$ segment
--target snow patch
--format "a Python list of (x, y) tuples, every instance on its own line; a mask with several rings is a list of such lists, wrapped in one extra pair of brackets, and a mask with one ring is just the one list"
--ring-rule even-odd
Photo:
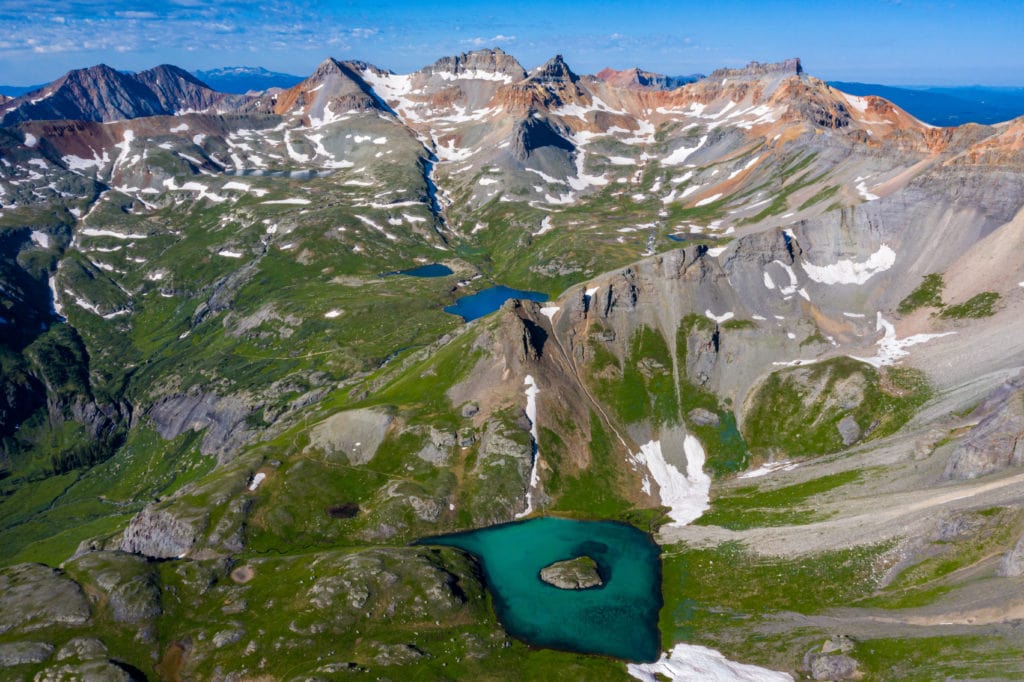
[(718, 324), (720, 324), (731, 319), (735, 317), (735, 313), (731, 311), (727, 312), (720, 316), (713, 314), (708, 308), (705, 312), (706, 317), (714, 321)]
[(862, 285), (875, 275), (888, 270), (892, 267), (896, 259), (896, 254), (888, 245), (882, 244), (866, 261), (858, 263), (846, 258), (832, 265), (818, 266), (805, 261), (801, 262), (801, 266), (810, 278), (817, 282), (825, 284), (853, 284)]
[(869, 192), (866, 186), (866, 178), (858, 177), (854, 181), (858, 183), (856, 186), (857, 191), (865, 201), (871, 201), (879, 199), (879, 196)]
[(254, 476), (248, 488), (249, 491), (255, 491), (259, 486), (262, 481), (266, 478), (266, 474), (262, 472), (257, 472)]
[(332, 309), (324, 314), (324, 317), (328, 319), (333, 319), (338, 317), (341, 315), (341, 311), (336, 309)]
[(50, 236), (44, 232), (33, 230), (30, 236), (32, 242), (43, 248), (49, 248), (50, 244)]
[(547, 233), (553, 229), (553, 225), (551, 223), (551, 216), (545, 216), (541, 223), (541, 228), (537, 231), (533, 233), (533, 236), (540, 236)]
[(94, 236), (92, 237), (102, 236), (125, 240), (138, 239), (146, 239), (148, 235), (137, 233), (121, 233), (106, 229), (84, 228), (78, 232), (84, 236)]
[(627, 663), (627, 672), (633, 677), (644, 682), (656, 682), (659, 675), (675, 682), (794, 682), (789, 674), (729, 660), (718, 651), (703, 646), (681, 643), (675, 645), (670, 653), (664, 653), (657, 662), (643, 664)]
[(883, 318), (880, 310), (877, 314), (876, 331), (884, 331), (883, 337), (877, 342), (878, 352), (876, 356), (868, 358), (849, 356), (855, 359), (870, 364), (875, 367), (879, 367), (896, 364), (901, 359), (909, 354), (908, 347), (929, 341), (933, 339), (956, 334), (956, 332), (949, 332), (933, 334), (918, 334), (902, 339), (897, 339), (894, 325)]
[(662, 504), (670, 508), (669, 515), (672, 521), (668, 526), (682, 527), (688, 524), (701, 516), (709, 507), (710, 477), (702, 471), (705, 458), (704, 450), (699, 441), (692, 435), (686, 435), (684, 442), (684, 452), (686, 456), (686, 474), (681, 473), (677, 467), (666, 461), (662, 453), (660, 441), (651, 441), (641, 446), (640, 451), (632, 458), (638, 463), (645, 465), (654, 481), (659, 486), (659, 497)]
[(272, 200), (265, 201), (261, 204), (268, 205), (307, 205), (311, 203), (311, 200), (300, 198), (286, 198), (288, 199)]
[(762, 477), (777, 470), (788, 471), (795, 469), (799, 464), (788, 460), (783, 460), (778, 462), (769, 462), (764, 464), (757, 468), (739, 475), (739, 478), (746, 479)]
[(707, 136), (701, 137), (696, 146), (691, 148), (681, 147), (675, 150), (661, 161), (661, 165), (679, 165), (685, 162), (688, 157), (700, 149), (707, 140)]
[(224, 257), (237, 259), (242, 257), (243, 253), (225, 249), (223, 249), (219, 251), (218, 250), (217, 255)]
[(548, 306), (546, 307), (542, 307), (540, 310), (541, 313), (546, 316), (553, 322), (555, 314), (561, 309), (557, 306)]

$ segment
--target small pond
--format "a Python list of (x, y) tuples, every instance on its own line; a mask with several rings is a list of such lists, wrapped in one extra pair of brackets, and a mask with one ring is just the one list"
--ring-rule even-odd
[[(632, 661), (655, 661), (661, 652), (657, 617), (662, 604), (660, 550), (647, 534), (631, 526), (615, 522), (581, 521), (553, 518), (541, 518), (465, 532), (423, 539), (419, 544), (456, 546), (478, 557), (498, 615), (509, 634), (533, 646), (609, 656)], [(541, 581), (538, 572), (548, 564), (585, 555), (595, 560), (604, 585), (584, 590), (563, 590)]]
[(509, 299), (522, 299), (542, 302), (548, 300), (548, 296), (540, 292), (519, 290), (500, 285), (485, 289), (475, 294), (459, 298), (454, 304), (444, 308), (445, 312), (461, 316), (467, 322), (471, 321), (489, 314), (497, 310)]
[(442, 264), (434, 263), (403, 270), (400, 270), (384, 273), (380, 276), (406, 275), (415, 277), (428, 278), (442, 277), (452, 275), (453, 271), (448, 267)]

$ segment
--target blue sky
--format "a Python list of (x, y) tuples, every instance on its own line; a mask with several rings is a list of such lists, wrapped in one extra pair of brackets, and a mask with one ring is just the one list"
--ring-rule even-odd
[(801, 56), (806, 71), (823, 79), (905, 84), (1024, 86), (1024, 2), (1020, 0), (855, 0), (804, 2), (717, 0), (662, 2), (561, 1), (349, 0), (318, 2), (303, 0), (242, 1), (168, 0), (146, 4), (116, 0), (0, 0), (0, 83), (22, 85), (50, 81), (70, 69), (101, 63), (132, 71), (170, 62), (192, 70), (231, 65), (256, 65), (305, 76), (326, 56), (365, 60), (401, 73), (414, 70), (442, 56), (485, 47), (501, 46), (529, 68), (560, 52), (579, 73), (592, 73), (607, 65), (618, 68), (637, 66), (668, 74), (708, 73), (716, 68)]

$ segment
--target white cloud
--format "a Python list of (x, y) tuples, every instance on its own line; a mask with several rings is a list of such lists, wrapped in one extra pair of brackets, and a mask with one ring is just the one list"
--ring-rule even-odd
[(511, 36), (500, 34), (494, 36), (489, 38), (477, 37), (463, 41), (464, 42), (478, 47), (486, 45), (492, 45), (500, 43), (507, 43), (516, 41), (516, 36)]

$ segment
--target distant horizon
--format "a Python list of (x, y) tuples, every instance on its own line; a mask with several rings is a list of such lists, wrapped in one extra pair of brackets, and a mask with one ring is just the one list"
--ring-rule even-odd
[[(103, 64), (122, 72), (139, 72), (165, 64), (176, 66), (194, 74), (201, 71), (214, 71), (220, 69), (243, 68), (262, 69), (303, 79), (309, 76), (321, 62), (331, 57), (340, 61), (363, 61), (398, 74), (412, 73), (432, 64), (441, 58), (469, 52), (499, 48), (516, 58), (527, 71), (539, 66), (555, 56), (557, 52), (535, 64), (524, 64), (513, 51), (499, 46), (487, 47), (482, 46), (436, 57), (412, 69), (397, 69), (354, 55), (342, 56), (328, 55), (312, 64), (305, 73), (291, 71), (265, 63), (232, 63), (208, 66), (191, 67), (172, 61), (155, 62), (147, 66), (136, 67), (118, 66), (115, 60), (105, 60), (73, 67), (66, 69), (47, 79), (22, 82), (6, 81), (0, 82), (0, 87), (10, 87), (19, 88), (45, 85), (58, 79), (70, 71), (89, 68)], [(854, 77), (831, 77), (818, 73), (801, 58), (802, 70), (809, 75), (828, 82), (849, 82), (908, 89), (927, 88), (955, 88), (1024, 89), (1024, 81), (1019, 84), (993, 84), (977, 82), (957, 82), (941, 83), (933, 82), (893, 83)], [(575, 73), (582, 75), (594, 75), (606, 67), (619, 71), (635, 68), (672, 77), (700, 74), (706, 77), (719, 68), (743, 68), (746, 64), (735, 66), (721, 66), (706, 70), (682, 71), (667, 71), (650, 68), (641, 64), (631, 64), (623, 66), (608, 64), (592, 70), (582, 70), (576, 67), (570, 57), (563, 55), (564, 60)], [(798, 57), (794, 56), (780, 59), (764, 60), (750, 60), (762, 63), (775, 63)]]
[(434, 0), (429, 4), (404, 0), (348, 0), (343, 4), (318, 0), (171, 0), (142, 9), (126, 0), (5, 0), (0, 7), (0, 23), (7, 30), (0, 38), (0, 83), (25, 86), (49, 82), (70, 70), (104, 62), (132, 72), (169, 62), (191, 71), (259, 63), (274, 71), (304, 76), (328, 55), (341, 59), (360, 59), (400, 73), (415, 71), (441, 57), (498, 45), (525, 65), (538, 65), (559, 52), (579, 73), (595, 73), (606, 66), (626, 65), (675, 76), (743, 66), (750, 61), (773, 62), (800, 55), (808, 72), (822, 79), (890, 85), (1024, 87), (1024, 53), (1020, 49), (1021, 8), (1018, 0), (978, 0), (968, 3), (933, 0), (797, 0), (731, 0), (695, 1), (637, 0), (629, 4), (607, 0), (523, 0), (513, 7), (497, 0)]

